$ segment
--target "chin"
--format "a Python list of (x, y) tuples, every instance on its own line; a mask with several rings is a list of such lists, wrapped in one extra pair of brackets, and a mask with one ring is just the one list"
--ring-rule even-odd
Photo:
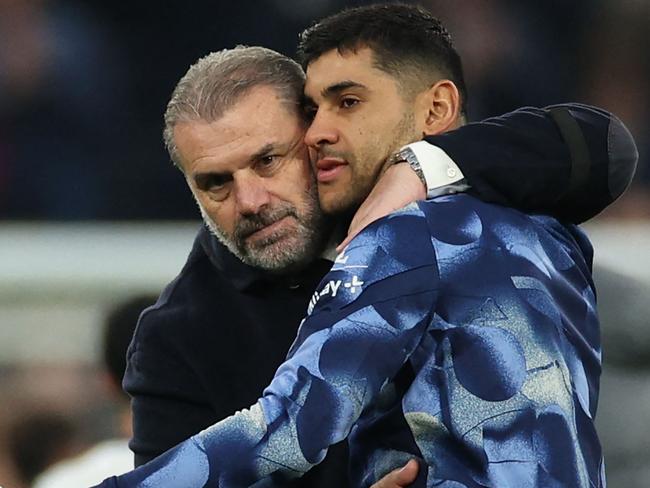
[(326, 215), (336, 217), (343, 216), (347, 217), (353, 215), (359, 207), (365, 198), (366, 197), (361, 198), (349, 187), (344, 191), (335, 191), (325, 192), (322, 194), (319, 193), (319, 200), (321, 209)]
[(332, 214), (337, 212), (337, 208), (340, 204), (343, 192), (338, 189), (338, 185), (326, 184), (318, 183), (318, 199), (320, 208), (324, 214)]
[(254, 267), (260, 268), (271, 273), (283, 274), (295, 271), (301, 269), (310, 263), (316, 256), (308, 245), (303, 239), (296, 237), (288, 237), (276, 241), (266, 246), (261, 250), (257, 250), (248, 254), (244, 262)]
[(336, 196), (332, 196), (331, 198), (319, 198), (321, 210), (326, 214), (329, 215), (338, 215), (346, 211), (347, 206), (340, 198), (336, 198)]

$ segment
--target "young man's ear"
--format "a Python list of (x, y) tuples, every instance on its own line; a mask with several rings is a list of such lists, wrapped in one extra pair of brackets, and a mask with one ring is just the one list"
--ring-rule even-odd
[(437, 82), (426, 91), (421, 94), (425, 112), (425, 119), (423, 129), (423, 136), (439, 134), (457, 128), (460, 124), (460, 95), (457, 87), (451, 80), (444, 79)]

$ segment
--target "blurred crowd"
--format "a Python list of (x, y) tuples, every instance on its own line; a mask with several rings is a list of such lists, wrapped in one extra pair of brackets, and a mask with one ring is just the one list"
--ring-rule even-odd
[(91, 486), (114, 474), (129, 471), (133, 466), (133, 455), (127, 444), (132, 432), (129, 399), (120, 386), (126, 367), (126, 353), (135, 329), (140, 312), (155, 302), (157, 297), (145, 294), (129, 296), (106, 309), (98, 324), (87, 324), (87, 327), (101, 327), (96, 363), (91, 365), (76, 364), (72, 361), (55, 364), (39, 364), (4, 366), (0, 369), (0, 390), (3, 400), (0, 410), (0, 483), (9, 488), (78, 488)]
[[(0, 219), (73, 220), (185, 219), (197, 217), (194, 205), (165, 153), (161, 140), (162, 114), (174, 83), (194, 60), (205, 53), (240, 44), (261, 44), (293, 56), (298, 32), (318, 18), (347, 6), (370, 2), (335, 0), (262, 0), (255, 2), (191, 2), (156, 2), (149, 0), (128, 3), (99, 0), (0, 0)], [(444, 19), (463, 57), (470, 91), (469, 112), (473, 121), (526, 105), (542, 106), (570, 100), (598, 105), (617, 114), (635, 135), (641, 155), (636, 184), (615, 215), (650, 217), (650, 137), (645, 129), (650, 121), (650, 3), (645, 0), (547, 0), (543, 2), (508, 0), (431, 0), (419, 2)]]

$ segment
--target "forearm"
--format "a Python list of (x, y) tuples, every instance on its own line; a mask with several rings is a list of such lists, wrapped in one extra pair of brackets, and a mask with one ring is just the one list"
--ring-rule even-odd
[[(271, 475), (285, 479), (301, 475), (323, 459), (329, 446), (347, 437), (352, 426), (386, 380), (402, 365), (407, 353), (417, 343), (416, 332), (409, 328), (401, 333), (365, 306), (334, 325), (310, 334), (278, 372), (262, 398), (250, 409), (241, 411), (203, 431), (147, 464), (125, 475), (105, 481), (102, 487), (130, 488), (151, 486), (172, 487), (175, 479), (182, 479), (184, 488), (197, 488), (205, 486), (247, 486)], [(413, 323), (414, 327), (423, 328), (423, 323)]]

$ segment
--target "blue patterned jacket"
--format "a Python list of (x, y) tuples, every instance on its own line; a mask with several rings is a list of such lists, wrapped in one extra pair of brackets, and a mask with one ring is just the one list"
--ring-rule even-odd
[(289, 356), (256, 404), (218, 423), (136, 470), (105, 481), (103, 487), (279, 487), (289, 478), (298, 476), (323, 459), (328, 446), (347, 437), (350, 445), (353, 486), (368, 486), (410, 458), (418, 458), (422, 467), (414, 487), (544, 487), (604, 487), (602, 454), (594, 426), (601, 363), (599, 333), (591, 271), (592, 249), (587, 239), (575, 226), (565, 226), (547, 216), (525, 214), (512, 209), (484, 203), (468, 195), (454, 195), (414, 204), (369, 226), (342, 252), (314, 295)]

